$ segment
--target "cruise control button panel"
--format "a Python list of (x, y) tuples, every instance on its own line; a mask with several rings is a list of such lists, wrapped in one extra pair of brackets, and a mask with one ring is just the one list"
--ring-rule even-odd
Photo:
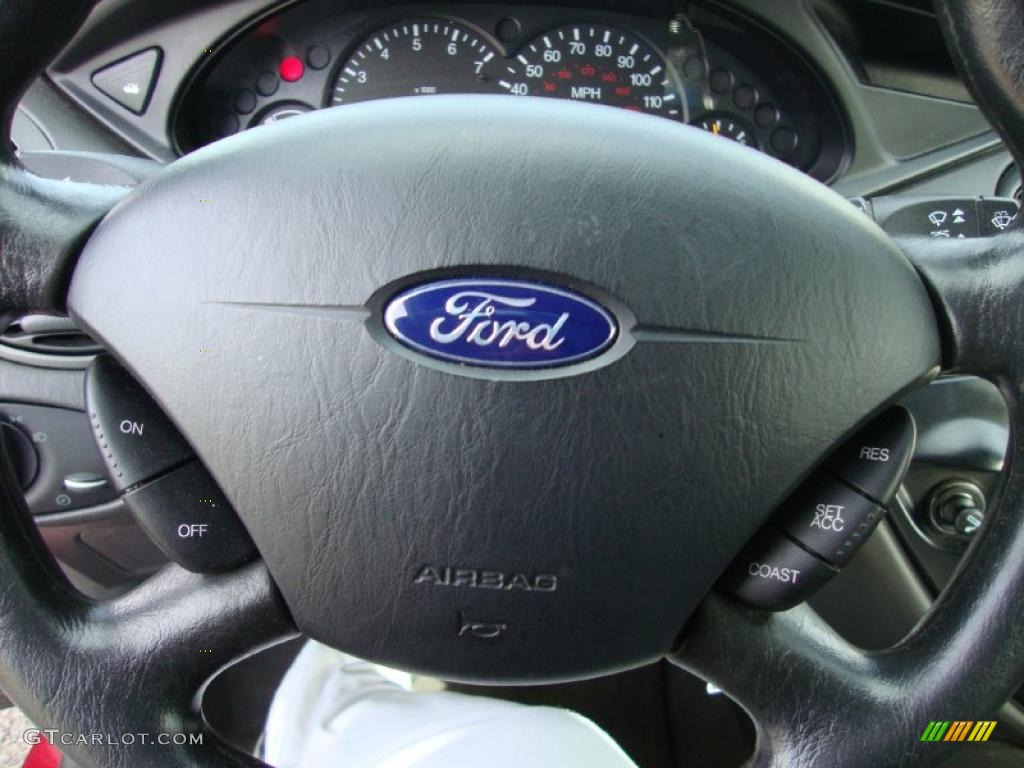
[(732, 595), (749, 606), (775, 611), (787, 610), (804, 601), (837, 573), (837, 569), (799, 546), (784, 535), (767, 527), (743, 550), (724, 575), (721, 584)]
[(101, 355), (94, 360), (86, 374), (85, 392), (87, 413), (114, 487), (122, 491), (192, 458), (192, 450), (157, 405), (128, 372), (109, 356)]
[[(86, 399), (88, 415), (114, 484), (138, 523), (165, 555), (183, 567), (196, 572), (217, 572), (235, 567), (257, 556), (252, 540), (217, 484), (193, 454), (189, 445), (144, 389), (111, 357), (101, 354), (92, 364), (86, 375)], [(95, 479), (78, 476), (64, 479), (70, 485), (86, 486)]]
[(807, 549), (837, 565), (844, 565), (883, 517), (885, 511), (842, 482), (824, 473), (819, 473), (801, 487), (773, 519), (779, 527)]
[(911, 462), (916, 440), (916, 428), (910, 413), (902, 407), (893, 407), (839, 447), (824, 467), (816, 471), (782, 505), (769, 522), (731, 564), (719, 584), (723, 589), (747, 605), (773, 611), (785, 610), (805, 600), (833, 576), (852, 558), (887, 513), (885, 508), (902, 482)]
[(831, 471), (882, 506), (890, 502), (907, 470), (912, 459), (916, 442), (916, 428), (912, 415), (904, 407), (894, 407), (877, 419), (847, 442), (832, 456), (827, 465)]
[(221, 491), (199, 462), (193, 461), (124, 495), (125, 502), (141, 526), (168, 557), (186, 569), (197, 572), (214, 572), (230, 569), (252, 559), (256, 553), (254, 544)]

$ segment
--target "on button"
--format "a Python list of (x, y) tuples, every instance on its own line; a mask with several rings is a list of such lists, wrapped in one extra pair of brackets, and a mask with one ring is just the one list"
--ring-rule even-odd
[(86, 373), (85, 396), (89, 419), (115, 488), (124, 490), (188, 460), (192, 455), (190, 447), (148, 394), (112, 357), (101, 355), (95, 359)]

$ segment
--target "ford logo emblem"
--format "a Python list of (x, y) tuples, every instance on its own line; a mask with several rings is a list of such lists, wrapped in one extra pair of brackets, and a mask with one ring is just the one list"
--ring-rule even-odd
[(611, 313), (594, 301), (574, 291), (538, 282), (516, 279), (459, 278), (431, 282), (406, 289), (391, 298), (384, 306), (384, 324), (390, 334), (404, 346), (438, 360), (479, 367), (522, 370), (566, 366), (594, 357), (612, 345), (618, 333), (618, 326)]

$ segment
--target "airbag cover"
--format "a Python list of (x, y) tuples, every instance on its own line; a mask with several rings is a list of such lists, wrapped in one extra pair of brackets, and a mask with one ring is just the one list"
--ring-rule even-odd
[[(514, 682), (577, 678), (642, 664), (662, 655), (733, 556), (835, 443), (938, 365), (939, 347), (930, 301), (910, 264), (875, 225), (824, 186), (754, 151), (661, 118), (554, 100), (480, 96), (400, 99), (330, 109), (235, 136), (184, 158), (128, 196), (97, 228), (74, 276), (69, 303), (73, 315), (131, 369), (176, 423), (228, 496), (269, 566), (302, 632), (358, 656), (450, 679)], [(534, 280), (587, 297), (613, 316), (618, 336), (594, 356), (556, 369), (503, 371), (422, 355), (388, 335), (383, 316), (388, 297), (417, 283), (445, 278)]]

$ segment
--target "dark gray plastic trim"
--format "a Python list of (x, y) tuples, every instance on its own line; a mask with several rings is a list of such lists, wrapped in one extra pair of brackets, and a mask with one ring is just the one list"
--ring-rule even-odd
[[(885, 89), (863, 84), (840, 49), (831, 38), (806, 0), (781, 0), (772, 4), (754, 0), (736, 0), (728, 5), (781, 32), (819, 67), (845, 110), (852, 134), (854, 149), (852, 162), (834, 188), (845, 196), (872, 195), (894, 190), (924, 176), (970, 162), (1003, 148), (974, 105)], [(78, 38), (90, 40), (90, 46), (75, 47), (51, 68), (51, 78), (79, 106), (130, 142), (137, 150), (164, 162), (174, 158), (169, 126), (179, 90), (196, 63), (232, 28), (291, 3), (269, 3), (264, 0), (238, 0), (208, 8), (192, 6), (185, 15), (163, 14), (162, 19), (105, 49), (96, 49), (95, 40), (104, 38), (102, 27), (132, 4), (132, 0), (101, 4)], [(163, 69), (146, 114), (140, 118), (122, 109), (92, 87), (88, 77), (95, 69), (149, 46), (161, 46), (165, 55)], [(920, 124), (952, 126), (940, 136), (919, 131)], [(888, 114), (899, 114), (899, 120), (886, 119)]]
[[(771, 4), (759, 0), (733, 0), (733, 5), (753, 17), (782, 31), (819, 66), (845, 109), (853, 136), (854, 155), (846, 174), (833, 187), (843, 196), (870, 196), (893, 190), (913, 180), (1000, 150), (1003, 144), (974, 105), (885, 89), (863, 83), (815, 13), (808, 0), (780, 0)], [(920, 131), (923, 124), (956, 127), (937, 140), (934, 131)]]

